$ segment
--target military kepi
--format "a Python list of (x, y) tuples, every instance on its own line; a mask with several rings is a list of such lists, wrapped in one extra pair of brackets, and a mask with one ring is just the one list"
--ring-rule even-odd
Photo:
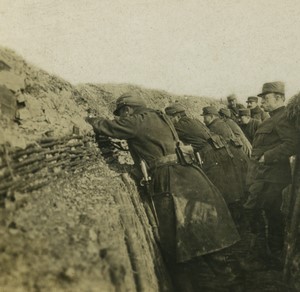
[(119, 116), (120, 114), (119, 112), (121, 108), (127, 105), (130, 106), (142, 106), (146, 107), (146, 103), (144, 99), (142, 97), (135, 93), (123, 93), (116, 101), (116, 108), (114, 112), (113, 113), (114, 115)]
[(201, 114), (202, 116), (207, 115), (211, 115), (209, 114), (216, 115), (218, 116), (219, 115), (217, 109), (215, 107), (211, 106), (206, 106), (208, 107), (205, 107), (202, 109), (203, 113)]
[(249, 116), (250, 117), (251, 116), (251, 112), (250, 109), (240, 109), (239, 112), (239, 116)]
[(233, 100), (236, 100), (237, 98), (235, 94), (230, 94), (232, 95), (227, 96), (227, 100), (229, 101)]
[(222, 116), (226, 116), (224, 117), (230, 118), (231, 116), (231, 111), (229, 109), (225, 108), (222, 108), (219, 110), (219, 114)]
[(165, 109), (165, 113), (168, 115), (173, 115), (177, 113), (184, 112), (185, 112), (185, 110), (184, 106), (177, 102), (172, 104), (171, 104), (167, 107)]
[(261, 97), (269, 93), (276, 93), (284, 95), (285, 93), (285, 86), (284, 82), (278, 81), (274, 82), (271, 82), (263, 84), (262, 93), (261, 93), (257, 95)]
[(256, 96), (250, 96), (251, 97), (248, 97), (246, 102), (248, 103), (253, 102), (259, 103), (258, 102), (258, 97)]

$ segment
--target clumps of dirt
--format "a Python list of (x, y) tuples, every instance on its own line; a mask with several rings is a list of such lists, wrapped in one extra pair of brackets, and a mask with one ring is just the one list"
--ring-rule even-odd
[(8, 143), (12, 146), (25, 148), (27, 144), (39, 138), (50, 135), (56, 137), (60, 137), (71, 134), (74, 127), (79, 129), (81, 134), (87, 134), (92, 132), (90, 125), (85, 122), (84, 118), (90, 113), (106, 117), (112, 117), (112, 112), (115, 106), (115, 100), (123, 93), (129, 91), (135, 91), (140, 93), (146, 100), (148, 105), (153, 108), (162, 110), (171, 102), (178, 101), (187, 107), (193, 116), (200, 118), (200, 109), (204, 106), (210, 104), (219, 105), (219, 102), (212, 99), (189, 96), (180, 96), (171, 94), (163, 91), (148, 89), (132, 85), (124, 84), (111, 85), (109, 84), (83, 84), (75, 86), (59, 77), (50, 74), (28, 63), (21, 57), (16, 54), (11, 50), (0, 47), (0, 92), (5, 91), (10, 92), (10, 96), (0, 94), (0, 109), (1, 113), (0, 122), (0, 144)]
[[(163, 266), (158, 252), (153, 246), (154, 241), (148, 221), (143, 209), (137, 192), (130, 179), (126, 176), (127, 188), (120, 177), (99, 163), (95, 163), (85, 170), (59, 180), (41, 190), (26, 194), (18, 193), (13, 202), (7, 199), (5, 203), (5, 209), (0, 214), (0, 260), (1, 264), (0, 279), (0, 288), (4, 291), (135, 291), (140, 287), (145, 291), (158, 291), (157, 267), (163, 271)], [(167, 287), (168, 284), (160, 274), (161, 284)]]
[(0, 60), (9, 66), (0, 71), (0, 85), (10, 91), (16, 101), (14, 104), (15, 108), (15, 117), (11, 119), (11, 109), (9, 116), (4, 109), (4, 100), (1, 95), (0, 102), (1, 117), (0, 120), (0, 144), (8, 143), (12, 146), (23, 148), (29, 143), (44, 136), (49, 136), (60, 137), (71, 134), (74, 127), (78, 128), (82, 134), (92, 133), (92, 129), (90, 125), (86, 123), (84, 119), (87, 115), (84, 104), (80, 104), (77, 90), (71, 84), (58, 77), (49, 74), (42, 70), (30, 65), (20, 57), (10, 50), (2, 48), (0, 48)]
[(107, 117), (112, 117), (112, 113), (115, 108), (115, 100), (122, 94), (126, 92), (136, 92), (145, 99), (148, 106), (155, 109), (162, 110), (171, 103), (175, 102), (179, 102), (186, 107), (188, 113), (192, 116), (200, 119), (201, 109), (205, 106), (212, 105), (218, 108), (222, 107), (220, 101), (211, 98), (183, 95), (175, 95), (162, 90), (149, 89), (138, 86), (127, 84), (81, 84), (76, 86), (76, 88), (85, 99), (88, 104), (89, 104), (90, 108), (95, 109), (95, 113)]

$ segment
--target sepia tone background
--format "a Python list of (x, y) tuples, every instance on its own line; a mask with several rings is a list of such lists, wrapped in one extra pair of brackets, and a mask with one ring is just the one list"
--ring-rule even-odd
[[(154, 238), (149, 215), (133, 182), (127, 174), (128, 155), (113, 149), (108, 141), (102, 141), (100, 151), (95, 142), (91, 126), (84, 121), (88, 113), (111, 118), (115, 100), (123, 92), (134, 90), (144, 96), (149, 106), (160, 109), (177, 100), (186, 106), (190, 115), (199, 118), (201, 107), (211, 104), (220, 107), (228, 94), (235, 92), (241, 101), (260, 92), (262, 84), (267, 81), (281, 80), (286, 82), (288, 98), (298, 91), (299, 61), (299, 5), (297, 1), (211, 1), (90, 1), (0, 0), (0, 263), (0, 288), (7, 291), (170, 291), (170, 282)], [(278, 271), (254, 272), (245, 277), (246, 291), (286, 291), (287, 287)], [(216, 290), (219, 285), (205, 264), (201, 272), (204, 279), (202, 287)], [(294, 286), (299, 288), (300, 258), (298, 253), (293, 262)], [(244, 252), (249, 248), (251, 237), (238, 252)]]
[(286, 81), (288, 97), (299, 91), (298, 77), (300, 72), (299, 25), (300, 4), (297, 0), (277, 1), (267, 0), (263, 1), (231, 0), (222, 1), (194, 0), (183, 1), (177, 0), (150, 1), (140, 0), (103, 0), (99, 1), (89, 0), (40, 0), (0, 0), (0, 43), (17, 51), (29, 61), (52, 73), (56, 74), (73, 83), (85, 82), (102, 83), (131, 83), (157, 89), (161, 89), (177, 94), (201, 95), (220, 98), (234, 92), (244, 101), (248, 95), (256, 95), (260, 90), (263, 82), (278, 80)]

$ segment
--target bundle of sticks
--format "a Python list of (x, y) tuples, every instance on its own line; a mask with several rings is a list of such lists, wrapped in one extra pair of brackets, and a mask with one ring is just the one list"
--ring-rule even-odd
[(26, 147), (26, 149), (15, 149), (11, 147), (3, 145), (0, 146), (0, 197), (5, 198), (11, 192), (17, 191), (22, 192), (28, 192), (39, 188), (46, 185), (56, 178), (59, 177), (69, 171), (81, 169), (85, 168), (87, 164), (94, 162), (96, 157), (100, 155), (99, 149), (95, 143), (93, 138), (87, 136), (73, 135), (60, 138), (47, 137), (34, 142)]

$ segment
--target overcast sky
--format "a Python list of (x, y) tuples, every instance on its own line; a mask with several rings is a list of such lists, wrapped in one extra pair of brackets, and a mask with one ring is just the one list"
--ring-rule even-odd
[(39, 0), (0, 0), (0, 44), (15, 50), (30, 62), (73, 83), (91, 82), (100, 83), (129, 83), (143, 85), (147, 87), (166, 90), (173, 93), (209, 96), (220, 98), (234, 92), (243, 100), (248, 96), (258, 94), (264, 82), (281, 80), (286, 82), (288, 96), (300, 91), (300, 1), (294, 0), (167, 0)]

